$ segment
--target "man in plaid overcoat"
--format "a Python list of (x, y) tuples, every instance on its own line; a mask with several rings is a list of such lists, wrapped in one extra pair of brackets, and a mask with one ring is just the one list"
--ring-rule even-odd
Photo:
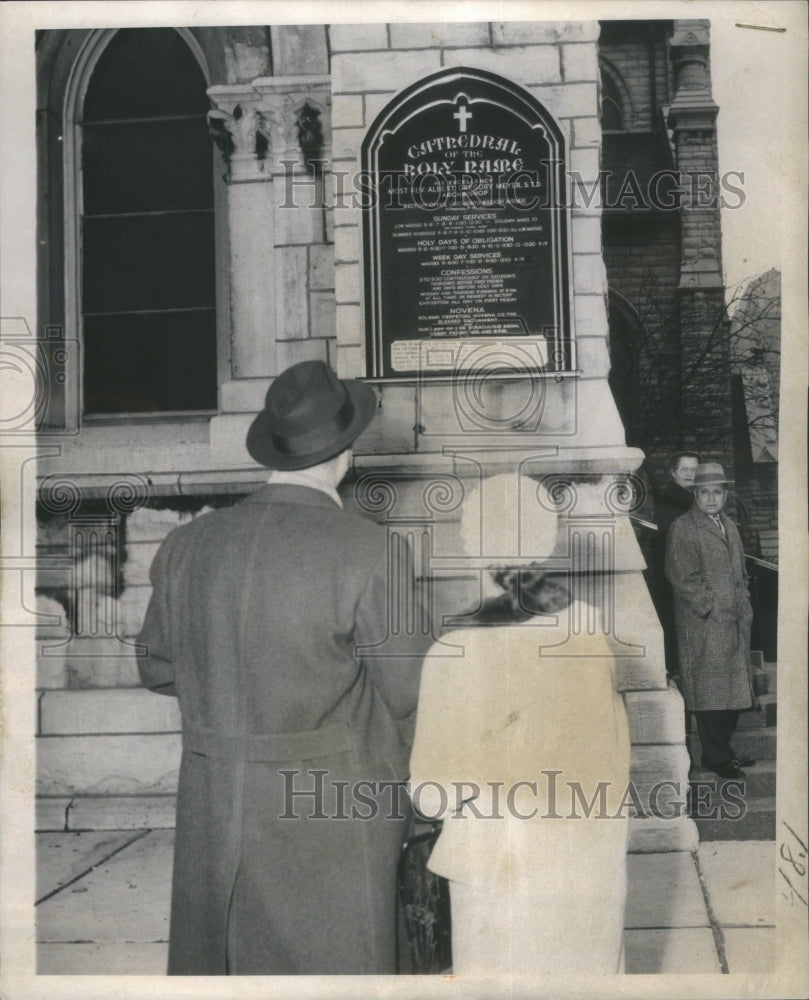
[(752, 766), (755, 761), (735, 757), (730, 744), (741, 710), (751, 707), (752, 699), (749, 648), (752, 617), (741, 539), (734, 523), (722, 512), (727, 496), (727, 480), (720, 464), (709, 463), (698, 466), (694, 478), (694, 506), (670, 525), (667, 539), (665, 571), (674, 593), (674, 607), (682, 690), (687, 708), (695, 714), (702, 747), (702, 766), (724, 777), (743, 777), (742, 766)]

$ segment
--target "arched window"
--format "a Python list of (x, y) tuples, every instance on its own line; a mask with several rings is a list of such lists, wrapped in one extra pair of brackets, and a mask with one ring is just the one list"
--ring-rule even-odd
[(636, 123), (636, 116), (630, 91), (620, 71), (602, 54), (599, 58), (600, 80), (600, 116), (603, 133), (634, 131)]
[(603, 131), (622, 131), (625, 127), (621, 93), (616, 83), (608, 73), (603, 71), (602, 66), (601, 83), (601, 122)]
[(101, 53), (89, 78), (79, 114), (76, 139), (81, 180), (76, 189), (77, 236), (79, 251), (77, 311), (82, 343), (82, 393), (84, 415), (195, 412), (215, 409), (217, 401), (214, 222), (212, 151), (205, 118), (209, 105), (204, 77), (197, 60), (179, 33), (172, 29), (124, 29), (116, 32)]
[(633, 306), (617, 291), (610, 289), (608, 299), (610, 372), (608, 381), (626, 432), (627, 445), (644, 446), (641, 405), (639, 398), (640, 392), (638, 366), (644, 348), (645, 336), (642, 321)]

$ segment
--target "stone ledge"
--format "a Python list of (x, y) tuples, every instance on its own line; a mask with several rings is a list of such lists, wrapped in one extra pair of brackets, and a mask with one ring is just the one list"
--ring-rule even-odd
[(50, 796), (97, 795), (142, 795), (171, 794), (176, 791), (181, 752), (180, 734), (156, 734), (151, 735), (39, 736), (36, 741), (37, 793)]
[(172, 794), (147, 796), (121, 796), (39, 797), (36, 801), (36, 828), (37, 832), (56, 831), (67, 831), (78, 832), (98, 830), (174, 829), (176, 816), (176, 796)]
[[(637, 469), (643, 461), (643, 451), (623, 445), (612, 445), (598, 448), (569, 446), (554, 447), (551, 454), (531, 457), (532, 448), (526, 446), (525, 453), (516, 451), (512, 454), (502, 449), (502, 440), (499, 440), (500, 450), (496, 450), (498, 442), (492, 442), (492, 451), (481, 454), (485, 461), (488, 474), (511, 471), (517, 462), (527, 458), (523, 470), (528, 475), (539, 475), (563, 471), (568, 474), (583, 473), (623, 473)], [(418, 472), (428, 469), (445, 472), (451, 469), (458, 475), (474, 475), (475, 471), (469, 461), (454, 457), (455, 453), (473, 455), (478, 447), (486, 448), (486, 440), (464, 441), (457, 439), (448, 443), (446, 451), (400, 454), (385, 453), (369, 454), (354, 454), (353, 467), (357, 470), (373, 469), (377, 470), (394, 469), (403, 472), (409, 471)], [(547, 444), (541, 442), (537, 449), (549, 451)]]
[(181, 718), (176, 698), (155, 694), (143, 688), (111, 689), (102, 690), (46, 691), (42, 696), (40, 704), (41, 733), (45, 735), (177, 733), (181, 729)]
[(56, 655), (37, 655), (37, 689), (57, 689), (116, 688), (123, 689), (141, 687), (135, 655), (106, 657), (104, 656), (68, 658), (63, 650), (56, 650)]
[(686, 817), (679, 817), (675, 819), (663, 819), (655, 817), (647, 818), (631, 818), (629, 822), (629, 840), (628, 853), (664, 853), (682, 851), (695, 852), (699, 845), (699, 835), (694, 821)]

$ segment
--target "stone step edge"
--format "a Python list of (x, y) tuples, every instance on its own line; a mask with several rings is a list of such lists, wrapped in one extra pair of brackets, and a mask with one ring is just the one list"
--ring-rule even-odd
[[(777, 726), (760, 726), (762, 727), (737, 728), (731, 741), (732, 744), (738, 740), (745, 741), (760, 739), (764, 739), (767, 743), (777, 743)], [(698, 734), (694, 728), (687, 736), (686, 742), (688, 745), (695, 746), (701, 749), (701, 742)]]
[(775, 813), (776, 807), (776, 796), (762, 796), (760, 797), (750, 797), (743, 800), (746, 807), (744, 815), (734, 819), (728, 818), (690, 816), (697, 823), (704, 822), (711, 823), (716, 822), (733, 823), (742, 822), (747, 815), (756, 814)]
[[(751, 776), (758, 774), (762, 775), (766, 774), (775, 773), (777, 769), (777, 761), (773, 758), (767, 758), (758, 760), (756, 764), (743, 769)], [(709, 779), (719, 782), (723, 781), (734, 780), (735, 779), (724, 779), (715, 774), (715, 772), (694, 765), (690, 770), (689, 775), (689, 780), (693, 780), (697, 777)]]
[[(95, 830), (174, 829), (176, 795), (156, 795), (151, 796), (111, 796), (39, 797), (36, 801), (36, 832), (87, 832)], [(674, 819), (650, 818), (630, 818), (628, 853), (666, 853), (696, 850), (699, 844), (697, 828), (691, 818), (680, 816)]]
[(35, 827), (36, 832), (84, 832), (98, 830), (167, 829), (175, 828), (176, 794), (171, 794), (157, 795), (112, 795), (38, 796), (35, 803), (36, 820)]

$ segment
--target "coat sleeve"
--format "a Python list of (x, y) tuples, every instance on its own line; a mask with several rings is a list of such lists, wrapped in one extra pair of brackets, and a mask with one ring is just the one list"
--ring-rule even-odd
[(688, 524), (682, 519), (678, 519), (672, 523), (667, 535), (666, 551), (665, 574), (678, 598), (702, 618), (706, 618), (710, 613), (714, 604), (714, 596), (710, 587), (705, 579), (699, 545)]
[[(412, 745), (422, 661), (432, 641), (430, 624), (423, 600), (423, 594), (412, 573), (412, 560), (403, 560), (406, 571), (393, 580), (385, 550), (378, 560), (357, 605), (355, 620), (355, 646), (371, 681), (386, 704), (406, 743)], [(392, 615), (398, 617), (398, 627), (391, 619)]]
[(138, 669), (143, 685), (159, 694), (176, 695), (173, 657), (168, 568), (170, 559), (171, 542), (168, 537), (160, 547), (152, 563), (150, 574), (153, 590), (141, 631), (136, 640), (146, 648), (138, 655)]

